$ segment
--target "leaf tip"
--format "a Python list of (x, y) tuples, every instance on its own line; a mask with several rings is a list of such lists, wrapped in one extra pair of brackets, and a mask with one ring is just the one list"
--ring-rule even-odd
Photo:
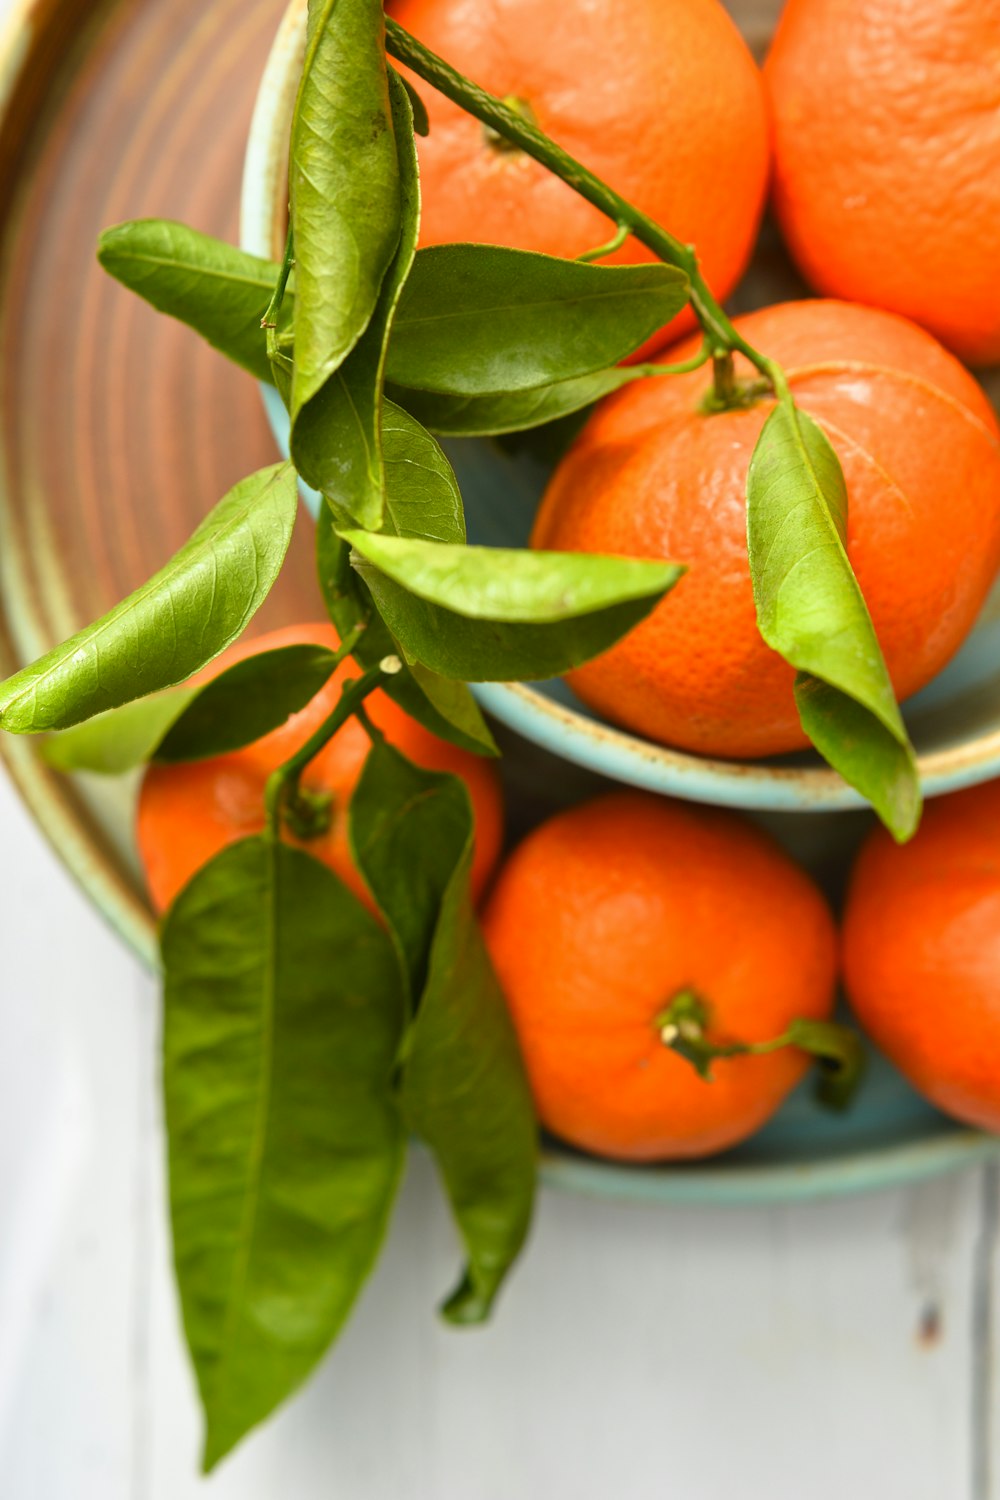
[(219, 1430), (206, 1413), (206, 1426), (201, 1458), (201, 1473), (205, 1476), (211, 1474), (218, 1465), (232, 1450), (238, 1442), (241, 1434), (228, 1434)]
[(468, 1269), (466, 1268), (458, 1285), (440, 1306), (439, 1312), (444, 1321), (455, 1327), (465, 1327), (482, 1325), (488, 1321), (492, 1310), (493, 1296), (486, 1296), (476, 1287)]

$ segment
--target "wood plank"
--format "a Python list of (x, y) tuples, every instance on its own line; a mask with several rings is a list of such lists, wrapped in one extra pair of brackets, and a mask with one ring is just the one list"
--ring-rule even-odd
[(136, 1229), (136, 1199), (144, 1190), (137, 1126), (150, 1092), (150, 1051), (141, 1002), (145, 998), (135, 962), (95, 913), (34, 828), (6, 778), (0, 776), (0, 825), (3, 854), (0, 894), (0, 1165), (0, 1493), (12, 1500), (133, 1500), (136, 1371), (135, 1306), (148, 1266), (148, 1248)]

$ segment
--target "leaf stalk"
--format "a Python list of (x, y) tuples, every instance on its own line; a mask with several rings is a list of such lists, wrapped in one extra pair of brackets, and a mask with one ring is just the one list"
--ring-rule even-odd
[(744, 1056), (763, 1056), (791, 1046), (806, 1051), (817, 1061), (820, 1069), (817, 1092), (821, 1102), (841, 1110), (850, 1103), (863, 1075), (865, 1060), (863, 1045), (857, 1033), (839, 1023), (796, 1017), (778, 1037), (754, 1043), (735, 1040), (716, 1042), (709, 1038), (710, 1009), (694, 990), (685, 988), (676, 994), (666, 1008), (657, 1014), (653, 1023), (663, 1044), (686, 1059), (703, 1079), (710, 1081), (715, 1060)]

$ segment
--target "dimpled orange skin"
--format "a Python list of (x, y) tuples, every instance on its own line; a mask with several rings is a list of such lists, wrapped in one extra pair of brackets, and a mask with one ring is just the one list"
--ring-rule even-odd
[[(711, 377), (700, 372), (639, 381), (602, 403), (551, 479), (531, 536), (536, 547), (676, 559), (690, 570), (652, 614), (612, 650), (569, 675), (577, 694), (607, 718), (660, 742), (707, 755), (751, 758), (800, 748), (806, 744), (793, 700), (793, 671), (764, 644), (757, 629), (747, 553), (745, 487), (751, 454), (772, 402), (708, 416), (698, 409)], [(923, 330), (893, 315), (840, 302), (785, 303), (736, 320), (746, 339), (785, 366), (796, 401), (824, 428), (843, 464), (849, 498), (848, 550), (900, 699), (915, 693), (946, 663), (970, 630), (1000, 563), (1000, 446), (995, 415), (975, 379)], [(694, 342), (670, 352), (671, 361), (694, 352)]]
[(1000, 1132), (1000, 783), (996, 782), (928, 802), (917, 836), (901, 848), (879, 829), (864, 844), (852, 875), (843, 923), (842, 943), (844, 982), (859, 1021), (889, 1058), (933, 1104), (968, 1124)]
[(919, 322), (970, 363), (984, 365), (1000, 358), (1000, 0), (787, 0), (764, 71), (775, 131), (774, 201), (785, 237), (804, 275), (818, 291), (892, 309)]
[[(238, 751), (201, 762), (149, 767), (142, 782), (137, 817), (137, 837), (149, 893), (157, 911), (165, 910), (199, 867), (230, 843), (263, 830), (263, 791), (268, 775), (298, 749), (335, 707), (344, 684), (361, 673), (349, 659), (305, 708), (262, 739)], [(496, 864), (503, 836), (503, 808), (498, 776), (492, 763), (437, 738), (402, 711), (378, 689), (365, 700), (368, 713), (390, 743), (422, 767), (461, 775), (470, 791), (476, 822), (476, 842), (472, 874), (473, 895), (480, 897)], [(329, 832), (304, 842), (288, 837), (331, 868), (369, 907), (373, 905), (352, 859), (347, 835), (349, 802), (371, 744), (358, 720), (350, 719), (310, 764), (301, 781), (306, 789), (334, 794), (333, 819)], [(285, 627), (230, 648), (213, 666), (212, 674), (257, 652), (308, 642), (336, 649), (339, 639), (330, 624)]]
[[(523, 99), (542, 130), (627, 199), (684, 242), (696, 245), (705, 277), (720, 300), (733, 289), (749, 258), (762, 211), (769, 169), (769, 133), (760, 73), (732, 20), (715, 0), (596, 0), (568, 5), (547, 0), (396, 0), (387, 10), (409, 32), (493, 95)], [(417, 140), (422, 194), (421, 244), (455, 241), (489, 242), (572, 258), (610, 239), (615, 226), (573, 190), (520, 151), (497, 149), (478, 122), (414, 76), (408, 74), (428, 108), (430, 135)], [(654, 255), (632, 238), (609, 261), (648, 261)], [(694, 325), (687, 312), (670, 325), (670, 338)], [(646, 344), (647, 351), (664, 344), (663, 333)]]
[(825, 1018), (832, 1009), (836, 959), (835, 931), (828, 907), (811, 881), (769, 838), (739, 816), (625, 790), (561, 813), (530, 834), (502, 867), (484, 914), (485, 937), (515, 1023), (541, 1120), (555, 1135), (599, 1155), (635, 1161), (697, 1157), (724, 1149), (748, 1136), (766, 1121), (809, 1066), (804, 1054), (788, 1047), (765, 1056), (717, 1060), (709, 1082), (661, 1041), (656, 1018), (679, 991), (692, 988), (709, 1007), (712, 1039), (766, 1040), (781, 1034), (794, 1017)]

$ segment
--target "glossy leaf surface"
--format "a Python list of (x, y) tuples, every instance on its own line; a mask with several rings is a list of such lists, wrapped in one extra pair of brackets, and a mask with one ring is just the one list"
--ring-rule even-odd
[[(494, 756), (499, 753), (492, 735), (466, 683), (443, 678), (416, 663), (404, 663), (402, 671), (384, 680), (382, 688), (395, 702), (431, 732), (474, 753)], [(376, 612), (365, 584), (350, 565), (348, 547), (337, 534), (331, 512), (326, 507), (317, 520), (317, 569), (321, 590), (330, 617), (342, 637), (362, 621), (368, 622), (354, 653), (363, 666), (371, 666), (391, 651), (400, 654), (400, 648)]]
[(214, 347), (262, 381), (273, 382), (261, 320), (271, 298), (278, 274), (278, 266), (172, 220), (144, 219), (121, 224), (103, 232), (98, 243), (98, 259), (106, 271), (157, 309), (190, 326)]
[(417, 1008), (404, 1050), (401, 1097), (407, 1120), (435, 1155), (466, 1250), (467, 1266), (459, 1287), (445, 1306), (446, 1316), (458, 1323), (484, 1320), (503, 1279), (522, 1246), (530, 1222), (536, 1175), (536, 1130), (534, 1109), (510, 1018), (487, 956), (469, 894), (469, 871), (474, 837), (472, 810), (466, 790), (457, 778), (420, 769), (383, 743), (371, 751), (351, 803), (351, 837), (356, 859), (393, 933)]
[(642, 368), (621, 367), (608, 369), (522, 391), (497, 392), (478, 396), (458, 396), (440, 392), (413, 390), (397, 386), (390, 387), (390, 395), (429, 430), (444, 436), (489, 436), (521, 431), (551, 422), (579, 411), (626, 385), (644, 377)]
[(326, 682), (336, 665), (335, 654), (325, 647), (299, 644), (260, 653), (237, 663), (200, 688), (178, 689), (127, 704), (56, 735), (43, 746), (43, 758), (57, 769), (120, 773), (151, 759), (168, 762), (196, 760), (225, 754), (258, 740), (304, 707)]
[(679, 312), (687, 300), (688, 284), (683, 272), (662, 264), (605, 267), (496, 246), (461, 244), (429, 247), (418, 252), (399, 306), (388, 360), (387, 379), (400, 386), (472, 396), (525, 390), (585, 375), (618, 363)]
[(758, 623), (763, 639), (799, 671), (796, 699), (804, 729), (830, 764), (869, 800), (897, 839), (907, 839), (916, 829), (922, 803), (915, 760), (870, 617), (846, 552), (847, 492), (838, 457), (819, 425), (788, 401), (780, 401), (769, 414), (755, 448), (748, 475), (748, 543)]
[(271, 588), (288, 549), (297, 509), (295, 472), (288, 463), (261, 470), (237, 483), (165, 567), (107, 614), (0, 685), (0, 728), (21, 734), (64, 728), (104, 711), (187, 680), (240, 635)]
[(420, 206), (418, 172), (409, 101), (400, 78), (390, 70), (389, 91), (394, 135), (398, 148), (399, 220), (398, 244), (368, 324), (353, 349), (299, 414), (292, 428), (292, 456), (302, 477), (362, 525), (375, 529), (382, 523), (384, 498), (383, 417), (382, 390), (385, 359), (395, 311), (416, 251)]
[(165, 980), (164, 1072), (174, 1256), (185, 1327), (206, 1416), (205, 1468), (210, 1468), (305, 1379), (338, 1333), (377, 1254), (398, 1182), (405, 1145), (390, 1081), (403, 1016), (398, 969), (390, 942), (376, 921), (325, 867), (297, 849), (259, 837), (228, 847), (196, 875), (167, 915), (162, 940)]
[(400, 536), (449, 543), (464, 543), (466, 536), (463, 502), (456, 477), (448, 459), (434, 437), (409, 413), (390, 402), (383, 403), (383, 430), (386, 489), (386, 530)]
[(355, 550), (355, 564), (391, 633), (410, 657), (438, 674), (464, 681), (532, 680), (560, 674), (607, 649), (651, 611), (684, 572), (678, 564), (583, 554), (452, 546), (357, 532), (343, 534)]
[(293, 423), (355, 347), (373, 315), (384, 278), (400, 238), (400, 189), (396, 142), (392, 124), (384, 46), (384, 20), (381, 0), (310, 0), (305, 60), (292, 129), (290, 172), (291, 215), (295, 239), (296, 293), (294, 320), (295, 360), (291, 397)]

